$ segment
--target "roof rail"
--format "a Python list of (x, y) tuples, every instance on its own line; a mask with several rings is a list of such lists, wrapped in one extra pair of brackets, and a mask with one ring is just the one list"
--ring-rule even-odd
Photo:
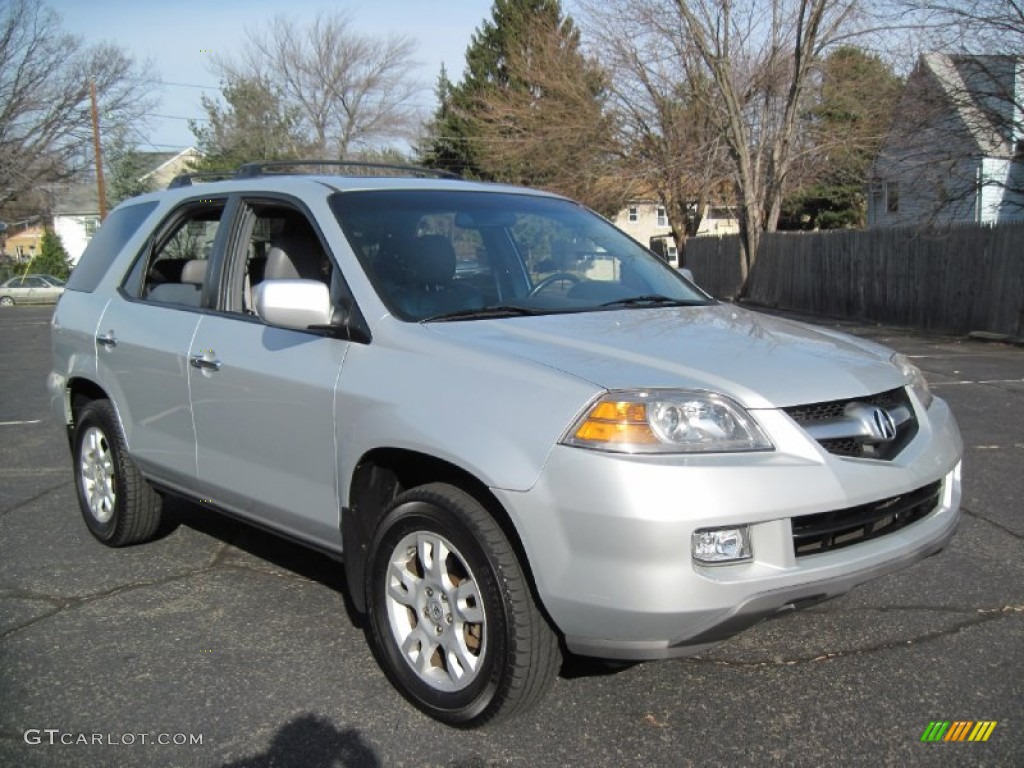
[(357, 170), (351, 176), (374, 176), (373, 171), (390, 171), (418, 177), (460, 179), (458, 175), (451, 172), (414, 165), (338, 160), (312, 160), (284, 160), (246, 163), (239, 167), (235, 175), (239, 178), (248, 178), (265, 175), (268, 171), (273, 172), (279, 168), (307, 166), (331, 166)]
[(229, 171), (222, 171), (220, 172), (189, 172), (178, 174), (172, 179), (167, 188), (170, 189), (192, 186), (193, 181), (205, 181), (222, 180), (234, 177), (237, 172)]

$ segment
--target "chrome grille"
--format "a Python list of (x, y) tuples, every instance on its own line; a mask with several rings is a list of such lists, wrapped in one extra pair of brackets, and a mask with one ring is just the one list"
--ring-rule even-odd
[[(807, 404), (785, 408), (785, 412), (811, 435), (827, 451), (838, 456), (887, 460), (896, 456), (916, 435), (918, 426), (912, 403), (904, 387), (863, 397)], [(881, 408), (894, 421), (895, 433), (891, 439), (883, 439), (872, 433), (864, 421), (861, 413)]]

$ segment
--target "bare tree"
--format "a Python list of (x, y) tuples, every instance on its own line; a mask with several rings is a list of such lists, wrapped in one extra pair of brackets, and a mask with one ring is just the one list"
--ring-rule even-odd
[(38, 0), (11, 0), (0, 5), (0, 197), (25, 196), (42, 183), (64, 180), (86, 165), (91, 151), (91, 124), (89, 98), (89, 81), (95, 82), (104, 124), (137, 122), (151, 105), (147, 96), (152, 77), (119, 47), (111, 45), (84, 46), (80, 39), (63, 31), (59, 17)]
[[(753, 0), (734, 6), (732, 0), (608, 0), (606, 7), (612, 8), (619, 19), (642, 18), (650, 28), (649, 48), (664, 64), (686, 74), (690, 96), (699, 99), (726, 147), (739, 212), (741, 235), (741, 282), (737, 294), (744, 295), (762, 233), (776, 228), (796, 152), (800, 116), (804, 109), (813, 72), (829, 46), (845, 40), (854, 23), (859, 0)], [(711, 85), (706, 90), (694, 86), (704, 79)]]
[(652, 5), (638, 5), (628, 0), (588, 4), (588, 30), (591, 46), (609, 72), (610, 104), (619, 129), (625, 181), (631, 190), (656, 197), (664, 206), (678, 252), (684, 253), (686, 239), (696, 233), (708, 204), (725, 201), (731, 178), (725, 155), (725, 144), (707, 105), (710, 101), (707, 91), (711, 86), (692, 50), (683, 47), (684, 39), (673, 35)]
[(1011, 55), (1020, 54), (1024, 47), (1024, 3), (1019, 0), (899, 0), (895, 5), (902, 11), (905, 17), (929, 47), (935, 50)]
[(342, 158), (354, 149), (369, 149), (375, 143), (411, 137), (418, 122), (414, 101), (423, 88), (412, 77), (415, 42), (411, 38), (393, 35), (383, 39), (358, 34), (352, 30), (349, 17), (344, 13), (320, 14), (304, 28), (284, 16), (278, 16), (263, 29), (249, 29), (246, 33), (246, 45), (240, 57), (215, 59), (215, 70), (224, 82), (265, 82), (279, 89), (284, 106), (297, 108), (308, 145), (317, 153)]

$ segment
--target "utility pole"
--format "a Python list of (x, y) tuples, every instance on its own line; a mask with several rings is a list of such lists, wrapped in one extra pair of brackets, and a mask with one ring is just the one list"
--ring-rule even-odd
[(90, 80), (90, 91), (94, 149), (100, 221), (105, 219), (107, 211), (105, 192), (105, 183), (103, 174), (102, 155), (99, 128), (99, 120), (95, 82)]

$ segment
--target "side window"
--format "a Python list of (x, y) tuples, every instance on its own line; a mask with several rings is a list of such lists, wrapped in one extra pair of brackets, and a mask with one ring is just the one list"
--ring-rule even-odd
[(127, 291), (144, 300), (160, 303), (199, 307), (207, 273), (207, 268), (224, 212), (224, 201), (206, 201), (201, 204), (189, 206), (175, 213), (170, 220), (170, 227), (163, 231), (149, 253), (136, 267), (126, 286)]
[(248, 235), (243, 252), (234, 254), (235, 262), (231, 265), (229, 294), (226, 308), (231, 311), (241, 311), (248, 314), (255, 314), (253, 299), (256, 287), (264, 280), (289, 279), (320, 280), (330, 287), (335, 298), (340, 279), (313, 226), (305, 214), (295, 208), (277, 203), (249, 202), (248, 207), (250, 213)]
[(67, 290), (87, 292), (94, 291), (115, 259), (156, 207), (158, 203), (152, 202), (119, 206), (105, 220), (89, 243), (78, 264), (73, 271), (67, 285)]

